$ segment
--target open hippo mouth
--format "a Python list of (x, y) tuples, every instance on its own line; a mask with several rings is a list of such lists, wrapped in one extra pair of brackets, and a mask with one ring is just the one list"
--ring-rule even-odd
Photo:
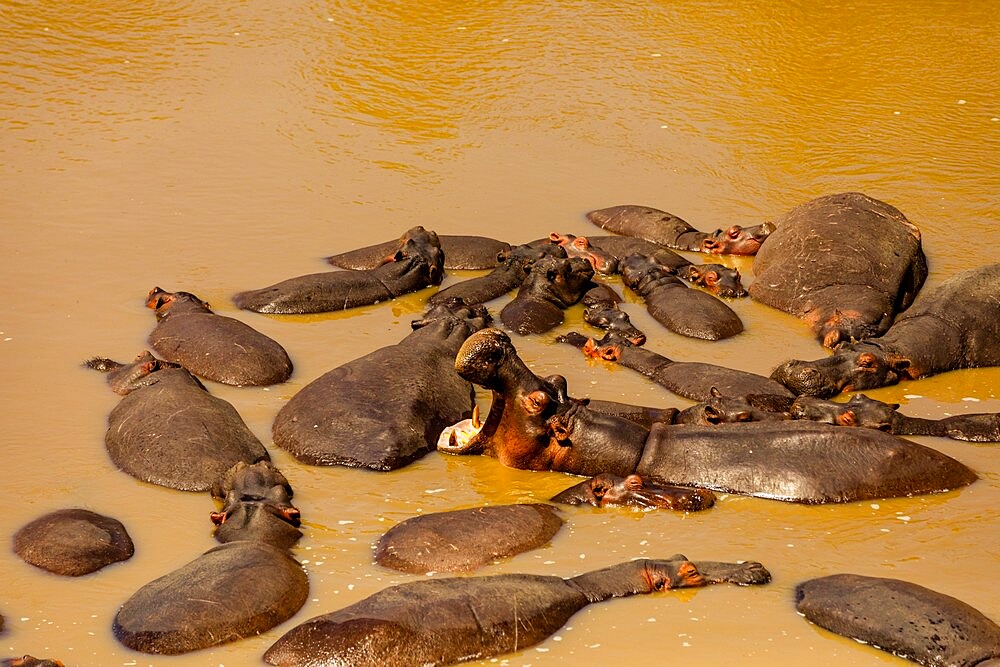
[(469, 443), (481, 432), (483, 425), (480, 419), (479, 408), (478, 404), (474, 406), (471, 418), (463, 420), (445, 428), (439, 437), (437, 444), (437, 450), (453, 454), (474, 453), (469, 451)]

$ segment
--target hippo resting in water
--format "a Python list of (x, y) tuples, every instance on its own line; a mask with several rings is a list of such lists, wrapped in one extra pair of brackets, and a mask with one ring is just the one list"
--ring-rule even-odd
[(419, 226), (407, 231), (404, 242), (391, 261), (369, 270), (348, 270), (317, 273), (289, 279), (268, 287), (239, 293), (234, 296), (234, 302), (242, 309), (271, 314), (300, 314), (330, 312), (379, 303), (433, 285), (439, 285), (443, 277), (443, 259), (438, 238), (434, 232), (428, 232)]
[(579, 257), (558, 258), (544, 257), (535, 262), (514, 299), (504, 306), (500, 313), (500, 318), (507, 327), (521, 335), (544, 333), (563, 322), (565, 309), (577, 303), (595, 285), (592, 281), (594, 270), (589, 262)]
[(116, 519), (83, 509), (74, 508), (54, 511), (37, 518), (18, 530), (13, 539), (14, 551), (27, 563), (56, 574), (67, 576), (81, 576), (98, 570), (110, 564), (130, 559), (134, 552), (134, 545), (124, 526)]
[(184, 491), (207, 491), (222, 474), (237, 462), (252, 463), (269, 458), (267, 451), (231, 405), (223, 399), (212, 396), (199, 381), (180, 365), (156, 359), (147, 351), (127, 365), (107, 359), (94, 358), (86, 362), (89, 367), (108, 373), (108, 381), (113, 391), (124, 397), (109, 415), (106, 445), (109, 455), (117, 467), (140, 480)]
[(567, 579), (542, 575), (516, 574), (419, 580), (390, 587), (345, 608), (309, 620), (290, 630), (265, 652), (264, 659), (268, 664), (286, 667), (305, 667), (309, 665), (337, 665), (343, 667), (422, 667), (428, 665), (445, 665), (518, 651), (541, 642), (562, 627), (578, 611), (589, 604), (613, 598), (716, 583), (765, 584), (771, 576), (759, 562), (729, 563), (690, 561), (679, 554), (667, 560), (635, 560)]
[(213, 535), (220, 542), (225, 543), (238, 540), (251, 540), (268, 543), (281, 548), (291, 548), (303, 534), (298, 528), (300, 524), (300, 511), (290, 502), (293, 492), (287, 478), (268, 461), (259, 461), (252, 466), (240, 461), (231, 468), (212, 486), (211, 493), (213, 497), (223, 502), (222, 510), (211, 513), (212, 522), (217, 526)]
[(826, 629), (890, 652), (923, 665), (932, 666), (942, 665), (972, 667), (997, 667), (1000, 663), (1000, 626), (966, 603), (916, 584), (894, 579), (847, 574), (840, 574), (809, 580), (798, 585), (795, 592), (797, 610), (809, 620)]
[(763, 242), (774, 229), (774, 225), (770, 223), (749, 227), (735, 225), (724, 231), (720, 229), (710, 233), (698, 231), (685, 221), (675, 215), (649, 207), (636, 205), (621, 205), (589, 212), (586, 217), (592, 223), (608, 231), (623, 235), (637, 237), (675, 249), (716, 254), (752, 255), (757, 253)]
[[(439, 234), (438, 238), (443, 256), (443, 269), (448, 270), (465, 270), (492, 269), (509, 254), (511, 247), (509, 243), (482, 236), (454, 235)], [(327, 258), (328, 263), (341, 268), (356, 270), (372, 269), (394, 260), (396, 255), (405, 245), (408, 237), (405, 233), (402, 238), (333, 255)]]
[(720, 491), (802, 503), (828, 503), (939, 492), (970, 484), (977, 476), (964, 465), (932, 449), (874, 430), (841, 428), (808, 422), (780, 421), (712, 425), (654, 423), (650, 430), (632, 421), (592, 410), (581, 401), (564, 397), (564, 392), (550, 379), (537, 378), (517, 355), (507, 335), (489, 328), (470, 337), (459, 351), (454, 366), (461, 376), (493, 391), (493, 403), (480, 431), (462, 446), (438, 448), (450, 453), (486, 453), (510, 467), (594, 475), (604, 472), (625, 476), (634, 472), (651, 482), (710, 488)]
[(169, 293), (156, 286), (148, 295), (146, 306), (156, 312), (157, 325), (148, 338), (153, 349), (165, 359), (182, 365), (195, 375), (226, 384), (242, 386), (262, 386), (284, 382), (292, 373), (292, 364), (283, 346), (239, 320), (214, 314), (207, 304), (194, 295), (186, 292)]
[(413, 332), (397, 344), (381, 348), (332, 370), (303, 387), (278, 413), (272, 428), (274, 443), (303, 462), (314, 465), (340, 465), (385, 471), (402, 467), (433, 450), (441, 431), (450, 424), (469, 416), (475, 403), (473, 386), (454, 372), (454, 355), (468, 336), (489, 324), (490, 317), (484, 306), (469, 307), (457, 299), (430, 309), (424, 319), (413, 322)]
[(879, 336), (889, 328), (895, 315), (910, 305), (927, 275), (926, 261), (922, 251), (919, 231), (894, 207), (859, 193), (845, 193), (818, 198), (799, 206), (786, 214), (754, 259), (755, 282), (749, 288), (751, 298), (795, 315), (807, 321), (823, 345), (831, 348), (839, 343)]
[(501, 296), (521, 286), (530, 272), (535, 262), (546, 257), (565, 258), (567, 255), (563, 247), (548, 242), (538, 245), (525, 244), (515, 247), (490, 273), (453, 284), (439, 291), (428, 299), (428, 305), (433, 306), (442, 304), (453, 298), (460, 298), (468, 305), (481, 304)]
[(883, 336), (839, 347), (831, 356), (814, 361), (791, 360), (778, 367), (770, 376), (798, 394), (829, 397), (842, 392), (857, 391), (891, 385), (903, 380), (920, 378), (955, 369), (1000, 366), (1000, 263), (964, 271), (930, 290), (923, 290), (910, 308), (904, 312)]
[(551, 501), (573, 505), (588, 504), (597, 507), (627, 507), (643, 511), (655, 509), (669, 509), (683, 511), (699, 511), (713, 506), (716, 498), (715, 494), (709, 490), (686, 487), (650, 484), (644, 481), (640, 475), (634, 474), (623, 477), (607, 473), (602, 473), (566, 489), (552, 497)]

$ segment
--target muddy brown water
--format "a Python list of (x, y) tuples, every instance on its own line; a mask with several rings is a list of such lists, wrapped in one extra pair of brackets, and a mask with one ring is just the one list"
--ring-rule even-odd
[[(142, 350), (154, 316), (142, 304), (151, 287), (190, 291), (282, 342), (297, 366), (288, 384), (264, 389), (209, 386), (232, 403), (267, 446), (273, 416), (302, 386), (331, 368), (403, 337), (433, 290), (337, 315), (270, 318), (234, 309), (231, 294), (325, 268), (321, 256), (392, 238), (416, 223), (443, 233), (477, 233), (521, 243), (553, 232), (592, 233), (585, 211), (628, 202), (667, 209), (704, 229), (761, 222), (817, 195), (857, 189), (896, 205), (922, 229), (933, 284), (965, 267), (996, 261), (1000, 230), (1000, 79), (1000, 19), (991, 3), (771, 3), (757, 8), (720, 3), (505, 2), (457, 3), (265, 2), (58, 3), (0, 0), (0, 203), (4, 257), (0, 265), (1, 469), (7, 508), (0, 516), (0, 537), (50, 510), (78, 505), (121, 519), (137, 544), (134, 558), (78, 580), (47, 575), (0, 548), (0, 654), (57, 656), (70, 665), (253, 665), (272, 642), (295, 624), (412, 578), (373, 565), (371, 544), (385, 529), (414, 514), (492, 503), (544, 500), (576, 480), (560, 474), (507, 470), (491, 459), (434, 454), (393, 474), (300, 465), (276, 447), (270, 453), (294, 486), (307, 533), (294, 552), (310, 573), (311, 597), (298, 616), (262, 636), (180, 657), (147, 656), (120, 647), (109, 630), (116, 610), (137, 588), (211, 549), (210, 497), (144, 485), (112, 467), (103, 446), (106, 415), (117, 401), (101, 376), (80, 366), (90, 355), (129, 359)], [(903, 660), (814, 627), (795, 613), (791, 591), (803, 579), (840, 572), (903, 578), (960, 598), (1000, 622), (1000, 448), (918, 437), (975, 469), (982, 479), (965, 489), (925, 497), (814, 507), (725, 495), (712, 510), (691, 515), (566, 508), (566, 526), (548, 546), (484, 570), (568, 576), (623, 560), (683, 553), (695, 559), (759, 559), (774, 573), (773, 584), (753, 589), (724, 587), (612, 601), (585, 609), (551, 639), (515, 654), (473, 664), (574, 665), (586, 662), (775, 665), (907, 665)], [(724, 342), (690, 341), (662, 330), (634, 300), (626, 307), (660, 353), (766, 373), (787, 357), (814, 358), (823, 353), (797, 320), (745, 299), (732, 304), (747, 324), (745, 333)], [(689, 403), (625, 370), (587, 361), (546, 335), (514, 341), (537, 374), (563, 373), (574, 395), (681, 408)], [(870, 393), (917, 417), (1000, 410), (1000, 370), (959, 371)], [(752, 260), (724, 259), (741, 270), (752, 281)], [(566, 327), (585, 329), (575, 308)]]

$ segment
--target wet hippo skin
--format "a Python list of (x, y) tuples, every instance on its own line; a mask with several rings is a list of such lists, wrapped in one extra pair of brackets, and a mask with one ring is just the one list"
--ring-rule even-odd
[(58, 510), (44, 515), (28, 523), (15, 533), (13, 540), (14, 551), (27, 563), (56, 574), (67, 576), (81, 576), (98, 570), (110, 564), (130, 559), (134, 552), (134, 545), (124, 526), (118, 520), (79, 508)]
[[(494, 269), (503, 256), (510, 252), (511, 247), (509, 243), (481, 236), (437, 234), (443, 256), (443, 268), (447, 270), (471, 270)], [(397, 251), (405, 244), (405, 234), (402, 238), (337, 254), (327, 257), (329, 263), (340, 268), (358, 270), (372, 269), (392, 259)]]

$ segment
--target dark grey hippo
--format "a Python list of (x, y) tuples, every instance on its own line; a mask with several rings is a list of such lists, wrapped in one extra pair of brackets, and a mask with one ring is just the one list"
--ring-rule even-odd
[(1000, 665), (1000, 626), (973, 607), (955, 598), (913, 583), (895, 579), (847, 574), (838, 574), (809, 580), (798, 585), (795, 592), (796, 609), (810, 621), (830, 631), (846, 636), (926, 666), (979, 667)]
[[(63, 662), (55, 659), (43, 658), (40, 659), (28, 654), (26, 654), (20, 657), (4, 659), (0, 664), (4, 667), (65, 667)], [(0, 625), (1, 630), (3, 625)]]
[(375, 561), (383, 566), (408, 573), (423, 574), (434, 571), (443, 572), (468, 573), (494, 562), (546, 544), (564, 524), (555, 507), (545, 504), (524, 504), (488, 506), (422, 515), (406, 519), (383, 534), (375, 545)]
[(157, 325), (149, 336), (149, 342), (153, 349), (165, 359), (182, 365), (195, 375), (221, 383), (240, 386), (263, 386), (285, 382), (293, 371), (292, 363), (283, 347), (275, 341), (238, 320), (213, 313), (207, 304), (194, 295), (186, 292), (170, 293), (156, 286), (148, 295), (146, 305), (156, 312)]
[(895, 207), (860, 193), (850, 192), (820, 197), (797, 207), (783, 217), (756, 256), (754, 262), (755, 281), (749, 288), (751, 298), (802, 318), (807, 322), (823, 345), (832, 348), (839, 343), (879, 336), (889, 328), (896, 314), (910, 305), (927, 276), (926, 260), (922, 250), (919, 230)]
[(565, 309), (579, 302), (587, 291), (593, 287), (594, 270), (590, 262), (580, 257), (557, 258), (553, 257), (543, 257), (535, 262), (514, 299), (504, 306), (500, 313), (500, 319), (507, 327), (521, 335), (544, 333), (563, 322)]
[(80, 576), (94, 572), (110, 564), (130, 559), (134, 552), (134, 545), (124, 526), (118, 520), (84, 509), (75, 508), (58, 510), (44, 515), (28, 523), (15, 533), (13, 540), (14, 551), (27, 563), (56, 574), (67, 576)]
[(278, 413), (272, 428), (274, 443), (305, 463), (316, 465), (340, 465), (386, 471), (402, 467), (433, 450), (444, 428), (470, 415), (474, 404), (473, 387), (453, 371), (455, 355), (467, 336), (489, 324), (490, 317), (484, 306), (468, 307), (458, 299), (430, 309), (424, 318), (413, 323), (414, 330), (398, 344), (384, 347), (329, 371), (300, 390)]
[(286, 633), (263, 655), (267, 664), (294, 667), (313, 665), (337, 665), (343, 667), (415, 667), (450, 664), (515, 652), (539, 643), (562, 627), (577, 611), (590, 604), (613, 598), (723, 582), (744, 585), (765, 584), (771, 576), (759, 562), (739, 563), (692, 562), (679, 555), (667, 560), (636, 560), (569, 578), (524, 574), (428, 579), (393, 586), (343, 609), (308, 620)]
[(184, 491), (207, 491), (218, 478), (237, 462), (255, 463), (270, 456), (230, 403), (211, 395), (199, 381), (184, 368), (176, 364), (156, 359), (148, 352), (144, 352), (128, 365), (106, 359), (94, 358), (86, 363), (90, 367), (107, 373), (111, 389), (124, 397), (109, 415), (105, 441), (109, 455), (117, 467), (140, 480)]
[(489, 274), (476, 277), (453, 284), (439, 291), (428, 299), (428, 306), (444, 304), (451, 299), (460, 298), (468, 305), (481, 304), (499, 297), (518, 288), (522, 285), (535, 262), (545, 257), (556, 257), (563, 258), (567, 256), (565, 250), (557, 244), (546, 243), (539, 245), (524, 244), (513, 248)]
[[(437, 234), (443, 256), (443, 268), (447, 270), (475, 270), (492, 269), (510, 253), (511, 247), (509, 243), (482, 236)], [(327, 257), (329, 263), (340, 268), (358, 270), (372, 269), (394, 259), (395, 255), (405, 244), (407, 235), (398, 239), (337, 254)]]
[(143, 586), (120, 607), (113, 622), (113, 633), (120, 642), (133, 650), (155, 654), (179, 654), (225, 643), (262, 633), (287, 620), (301, 608), (308, 595), (308, 579), (301, 567), (285, 550), (267, 544), (241, 539), (215, 547), (188, 564)]
[(602, 473), (568, 488), (552, 497), (550, 501), (574, 505), (588, 504), (597, 507), (624, 507), (640, 510), (666, 509), (689, 512), (703, 510), (713, 506), (716, 498), (711, 490), (669, 485), (647, 484), (640, 475), (634, 474), (623, 477), (607, 473)]
[(299, 529), (301, 521), (300, 512), (291, 502), (293, 491), (286, 477), (269, 461), (260, 461), (252, 465), (240, 461), (228, 470), (212, 487), (211, 495), (223, 503), (222, 510), (211, 513), (211, 518), (216, 527), (214, 535), (219, 542), (225, 543), (238, 540), (249, 540), (266, 543), (281, 548), (291, 548), (303, 534)]

